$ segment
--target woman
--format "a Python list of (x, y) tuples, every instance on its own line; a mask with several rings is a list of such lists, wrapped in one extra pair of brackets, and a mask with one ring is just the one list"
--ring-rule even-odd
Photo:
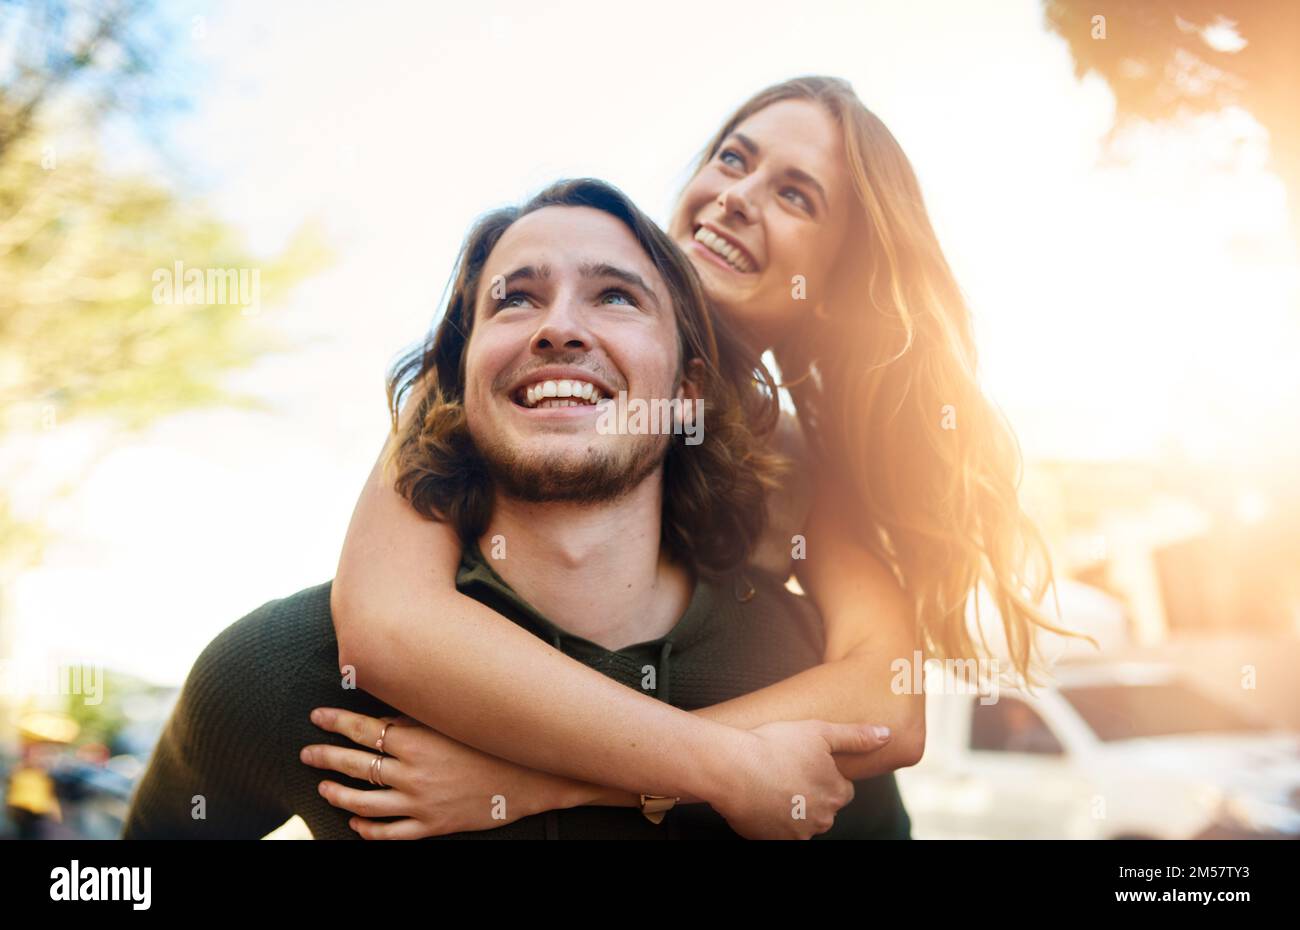
[[(1017, 505), (1018, 451), (1010, 432), (977, 387), (969, 314), (930, 225), (912, 169), (893, 137), (842, 80), (813, 76), (762, 90), (735, 113), (709, 143), (674, 212), (669, 232), (690, 257), (716, 310), (758, 350), (770, 349), (791, 391), (799, 422), (784, 421), (775, 440), (799, 465), (769, 504), (771, 528), (754, 566), (786, 579), (792, 570), (824, 618), (825, 664), (739, 699), (687, 714), (606, 678), (572, 659), (557, 665), (546, 645), (453, 587), (461, 545), (447, 525), (421, 520), (376, 468), (354, 514), (332, 593), (341, 664), (359, 669), (360, 686), (427, 725), (422, 764), (431, 775), (420, 784), (390, 788), (386, 799), (326, 781), (321, 790), (331, 802), (361, 814), (352, 824), (366, 838), (408, 838), (498, 826), (452, 784), (508, 783), (538, 812), (571, 804), (573, 779), (635, 791), (671, 780), (674, 741), (698, 716), (748, 729), (774, 721), (810, 718), (883, 724), (893, 736), (882, 750), (834, 758), (846, 779), (881, 777), (880, 803), (901, 806), (889, 772), (919, 760), (924, 744), (924, 696), (896, 694), (891, 664), (921, 649), (944, 658), (977, 654), (964, 616), (967, 598), (982, 577), (995, 597), (1016, 671), (1030, 672), (1035, 626), (1060, 631), (1036, 608), (1051, 578), (1045, 545)], [(742, 797), (730, 798), (724, 817), (745, 836), (811, 836), (816, 816), (793, 822), (789, 811), (750, 810)], [(322, 725), (370, 747), (383, 722), (327, 711)], [(362, 772), (373, 752), (314, 746), (320, 768)], [(623, 740), (630, 720), (651, 739)], [(397, 385), (390, 383), (390, 406), (397, 427)], [(406, 818), (380, 824), (372, 816)], [(572, 712), (555, 715), (556, 700)]]

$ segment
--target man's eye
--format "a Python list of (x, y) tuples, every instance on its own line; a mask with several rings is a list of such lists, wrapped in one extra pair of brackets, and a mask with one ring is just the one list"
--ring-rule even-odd
[(601, 303), (606, 303), (611, 302), (611, 297), (616, 302), (625, 304), (631, 306), (638, 306), (637, 302), (630, 294), (625, 291), (619, 290), (611, 290), (603, 293), (600, 299)]
[(514, 307), (525, 306), (525, 302), (529, 300), (528, 295), (521, 292), (513, 292), (508, 294), (497, 302), (496, 309), (505, 309)]

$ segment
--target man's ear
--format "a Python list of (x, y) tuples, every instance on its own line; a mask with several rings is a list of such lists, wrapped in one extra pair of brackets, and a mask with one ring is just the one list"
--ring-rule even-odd
[(699, 400), (701, 396), (701, 386), (703, 382), (705, 369), (704, 362), (698, 358), (694, 358), (685, 364), (681, 383), (676, 393), (676, 399), (681, 400)]
[(685, 366), (681, 382), (675, 395), (679, 402), (673, 409), (674, 432), (683, 431), (693, 424), (698, 423), (702, 412), (702, 386), (704, 382), (705, 364), (700, 358), (693, 358)]

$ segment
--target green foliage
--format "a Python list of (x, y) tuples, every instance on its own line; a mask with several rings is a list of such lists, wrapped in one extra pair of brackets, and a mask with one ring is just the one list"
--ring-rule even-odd
[[(170, 275), (176, 261), (191, 269), (218, 268), (251, 269), (259, 274), (261, 304), (273, 304), (277, 295), (319, 264), (323, 252), (307, 230), (281, 255), (263, 262), (242, 249), (235, 234), (201, 207), (146, 179), (109, 176), (85, 150), (62, 157), (32, 136), (12, 148), (0, 166), (0, 409), (33, 425), (52, 414), (59, 423), (88, 416), (109, 417), (128, 427), (140, 427), (161, 416), (196, 406), (251, 401), (224, 390), (221, 377), (277, 347), (260, 317), (233, 302), (213, 304), (155, 303), (153, 274), (160, 269)], [(4, 434), (24, 424), (5, 422)]]
[[(164, 178), (127, 175), (107, 168), (95, 142), (106, 115), (139, 116), (149, 110), (150, 80), (159, 49), (166, 47), (166, 22), (141, 0), (90, 3), (73, 0), (0, 1), (0, 463), (21, 470), (24, 446), (40, 431), (72, 422), (107, 426), (110, 437), (186, 409), (223, 404), (254, 406), (255, 398), (228, 390), (226, 376), (272, 351), (283, 350), (263, 316), (290, 288), (329, 260), (320, 235), (305, 225), (278, 256), (255, 256), (203, 202)], [(233, 299), (155, 300), (155, 273), (171, 273), (177, 262), (200, 273), (228, 268), (256, 274), (258, 297), (255, 308)], [(29, 563), (40, 544), (41, 527), (15, 519), (10, 493), (0, 489), (0, 569)]]

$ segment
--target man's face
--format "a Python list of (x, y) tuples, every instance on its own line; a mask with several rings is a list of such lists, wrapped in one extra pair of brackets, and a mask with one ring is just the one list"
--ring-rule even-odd
[(502, 236), (485, 265), (476, 297), (474, 324), (466, 351), (465, 406), (470, 433), (502, 493), (528, 501), (606, 501), (631, 490), (661, 465), (670, 441), (667, 435), (622, 435), (597, 431), (598, 398), (663, 399), (683, 396), (676, 317), (664, 281), (629, 229), (604, 211), (582, 207), (547, 207), (520, 218)]

